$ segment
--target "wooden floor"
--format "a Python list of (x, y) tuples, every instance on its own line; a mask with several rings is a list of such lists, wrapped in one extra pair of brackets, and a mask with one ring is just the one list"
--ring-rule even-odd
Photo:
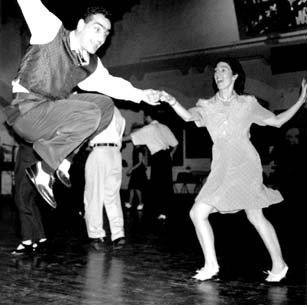
[(2, 198), (0, 208), (0, 304), (27, 304), (92, 305), (96, 304), (117, 305), (139, 304), (152, 305), (182, 304), (186, 305), (201, 304), (207, 305), (240, 304), (264, 305), (307, 304), (306, 283), (307, 268), (305, 214), (290, 215), (287, 207), (281, 205), (269, 208), (268, 216), (278, 231), (286, 258), (290, 268), (289, 275), (284, 283), (270, 285), (262, 281), (266, 275), (262, 272), (270, 267), (269, 259), (258, 237), (246, 220), (243, 213), (231, 215), (212, 215), (212, 221), (216, 235), (216, 245), (221, 267), (220, 280), (200, 282), (191, 279), (194, 271), (202, 265), (201, 252), (196, 240), (193, 228), (188, 217), (188, 212), (193, 199), (188, 196), (177, 196), (167, 223), (150, 222), (141, 212), (125, 212), (127, 238), (128, 244), (123, 249), (114, 249), (110, 244), (99, 250), (94, 249), (87, 241), (83, 221), (80, 216), (66, 208), (53, 211), (46, 209), (45, 214), (47, 227), (50, 238), (50, 247), (48, 253), (31, 256), (11, 256), (10, 251), (18, 244), (18, 222), (11, 198)]

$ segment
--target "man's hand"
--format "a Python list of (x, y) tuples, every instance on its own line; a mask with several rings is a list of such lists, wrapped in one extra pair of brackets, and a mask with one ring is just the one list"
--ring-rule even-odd
[(161, 91), (150, 89), (146, 89), (148, 90), (143, 90), (144, 95), (143, 96), (143, 101), (151, 105), (159, 105), (160, 103), (160, 101)]

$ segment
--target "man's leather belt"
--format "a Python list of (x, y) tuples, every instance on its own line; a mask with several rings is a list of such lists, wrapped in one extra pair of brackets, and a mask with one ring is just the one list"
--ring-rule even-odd
[(118, 144), (114, 143), (95, 143), (89, 146), (93, 148), (96, 147), (101, 147), (105, 146), (114, 147), (118, 147)]

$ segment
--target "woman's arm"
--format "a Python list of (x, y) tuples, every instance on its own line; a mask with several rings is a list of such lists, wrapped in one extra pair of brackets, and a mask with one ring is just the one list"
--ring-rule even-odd
[(187, 122), (190, 121), (196, 121), (200, 118), (195, 114), (193, 114), (186, 109), (172, 96), (166, 92), (164, 91), (162, 91), (160, 98), (160, 100), (165, 102), (169, 104), (174, 110), (183, 120)]
[(143, 154), (140, 152), (139, 151), (138, 158), (138, 163), (131, 167), (127, 172), (130, 174), (136, 169), (142, 165), (142, 164), (146, 164), (144, 162), (145, 160)]
[(176, 151), (178, 146), (175, 146), (174, 148), (173, 146), (170, 152), (171, 159), (173, 159), (173, 157)]
[(295, 104), (293, 105), (287, 110), (273, 117), (269, 118), (263, 121), (267, 124), (267, 125), (275, 127), (279, 127), (281, 126), (293, 117), (295, 114), (305, 102), (306, 100), (307, 85), (306, 80), (304, 77), (301, 84), (301, 93), (299, 98)]

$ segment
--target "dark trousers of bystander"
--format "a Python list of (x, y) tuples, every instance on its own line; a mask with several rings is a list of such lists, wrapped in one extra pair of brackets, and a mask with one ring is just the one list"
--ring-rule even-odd
[(170, 206), (172, 201), (173, 192), (172, 173), (172, 161), (170, 155), (169, 150), (161, 150), (151, 156), (151, 165), (150, 186), (149, 190), (150, 194), (150, 198), (152, 209), (153, 214), (155, 217), (161, 215), (168, 215)]
[(15, 185), (14, 198), (16, 206), (18, 210), (20, 223), (20, 233), (22, 241), (30, 240), (34, 241), (42, 239), (46, 237), (42, 221), (41, 213), (39, 209), (38, 202), (40, 198), (35, 188), (29, 179), (26, 174), (26, 168), (38, 161), (33, 150), (32, 145), (25, 143), (21, 142), (19, 146), (16, 158), (15, 171)]

